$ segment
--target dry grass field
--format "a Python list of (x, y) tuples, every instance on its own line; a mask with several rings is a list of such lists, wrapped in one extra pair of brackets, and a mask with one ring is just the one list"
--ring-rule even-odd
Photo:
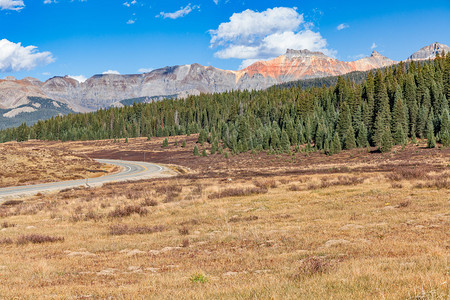
[(45, 147), (34, 147), (29, 144), (25, 143), (20, 144), (16, 143), (8, 143), (4, 144), (0, 144), (0, 187), (24, 185), (60, 181), (64, 180), (81, 179), (89, 177), (96, 177), (101, 175), (101, 172), (90, 172), (87, 170), (96, 171), (103, 170), (107, 172), (115, 171), (111, 166), (103, 166), (84, 155), (77, 155), (70, 151), (65, 150), (49, 149)]
[[(25, 146), (50, 151), (72, 151), (78, 155), (136, 160), (148, 161), (182, 166), (180, 176), (135, 182), (109, 184), (99, 188), (83, 188), (36, 196), (21, 201), (11, 201), (0, 206), (0, 298), (91, 299), (229, 299), (449, 299), (450, 149), (425, 149), (423, 144), (397, 148), (391, 154), (369, 153), (365, 150), (352, 150), (329, 157), (319, 153), (299, 153), (292, 155), (243, 154), (226, 158), (224, 153), (195, 158), (191, 153), (196, 138), (192, 136), (170, 138), (170, 147), (161, 149), (162, 139), (130, 139), (129, 143), (108, 141), (58, 143), (28, 142)], [(186, 147), (180, 147), (183, 139), (187, 140)]]

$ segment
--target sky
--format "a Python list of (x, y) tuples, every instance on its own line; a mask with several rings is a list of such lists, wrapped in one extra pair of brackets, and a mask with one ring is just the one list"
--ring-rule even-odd
[(351, 61), (367, 56), (374, 50), (394, 60), (403, 60), (419, 49), (434, 42), (450, 45), (450, 0), (416, 1), (356, 1), (316, 0), (312, 1), (290, 0), (178, 0), (157, 1), (153, 0), (0, 0), (0, 77), (13, 76), (20, 79), (29, 76), (44, 80), (52, 77), (68, 75), (82, 81), (93, 75), (105, 73), (128, 74), (142, 73), (167, 66), (197, 63), (235, 71), (261, 59), (270, 59), (285, 53), (287, 48), (321, 51), (330, 56), (342, 60)]

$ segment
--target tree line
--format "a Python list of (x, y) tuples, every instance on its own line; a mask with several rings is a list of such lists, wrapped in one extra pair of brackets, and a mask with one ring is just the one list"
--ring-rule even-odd
[(404, 63), (367, 73), (364, 81), (356, 82), (344, 77), (337, 78), (337, 83), (330, 86), (313, 86), (306, 88), (294, 85), (284, 88), (276, 87), (260, 91), (234, 91), (218, 94), (204, 94), (183, 99), (167, 99), (151, 103), (137, 103), (131, 106), (103, 109), (90, 113), (82, 113), (57, 116), (30, 126), (23, 124), (18, 127), (0, 131), (0, 142), (23, 141), (30, 139), (71, 141), (143, 137), (185, 135), (199, 132), (199, 143), (208, 142), (217, 150), (219, 144), (235, 154), (255, 149), (282, 152), (287, 152), (301, 145), (331, 154), (347, 149), (375, 146), (381, 151), (390, 151), (393, 145), (401, 145), (418, 138), (427, 140), (429, 147), (435, 147), (437, 142), (450, 147), (449, 101), (450, 97), (450, 54), (441, 54), (432, 61)]

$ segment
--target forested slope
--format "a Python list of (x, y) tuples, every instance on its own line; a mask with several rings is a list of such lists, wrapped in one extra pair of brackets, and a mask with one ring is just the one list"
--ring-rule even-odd
[(352, 82), (349, 78), (339, 77), (336, 84), (329, 86), (303, 88), (295, 85), (287, 88), (276, 87), (262, 91), (236, 91), (219, 94), (207, 94), (189, 97), (183, 100), (170, 99), (148, 104), (138, 103), (132, 106), (105, 109), (86, 114), (71, 114), (40, 122), (30, 127), (23, 125), (17, 128), (0, 131), (0, 141), (36, 139), (51, 140), (74, 140), (103, 139), (148, 136), (164, 136), (196, 133), (200, 132), (199, 142), (209, 141), (214, 151), (220, 146), (229, 148), (234, 153), (244, 152), (252, 149), (282, 151), (291, 151), (291, 146), (306, 144), (308, 149), (313, 147), (330, 154), (356, 147), (376, 146), (382, 151), (389, 151), (394, 144), (403, 144), (418, 137), (427, 138), (430, 148), (440, 141), (445, 147), (450, 144), (449, 104), (450, 94), (450, 55), (437, 57), (434, 61), (422, 65), (413, 62), (406, 68), (404, 64), (368, 73), (365, 80), (360, 83)]

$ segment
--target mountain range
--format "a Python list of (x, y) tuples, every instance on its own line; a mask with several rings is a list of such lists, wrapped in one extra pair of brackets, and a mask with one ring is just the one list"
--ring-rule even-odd
[[(78, 81), (68, 76), (57, 76), (42, 82), (37, 79), (29, 77), (20, 80), (10, 77), (0, 80), (0, 128), (13, 126), (17, 124), (19, 119), (24, 119), (31, 124), (41, 117), (50, 117), (54, 115), (72, 112), (84, 112), (112, 106), (121, 106), (129, 103), (126, 99), (139, 99), (139, 101), (154, 101), (166, 97), (185, 97), (189, 95), (197, 95), (201, 93), (217, 93), (239, 89), (264, 89), (277, 84), (298, 80), (341, 75), (356, 71), (365, 71), (389, 66), (399, 63), (386, 57), (375, 51), (369, 56), (355, 61), (348, 62), (329, 57), (320, 52), (314, 52), (307, 50), (296, 50), (288, 49), (284, 54), (271, 60), (257, 62), (241, 70), (236, 71), (224, 70), (209, 66), (208, 67), (197, 64), (175, 66), (158, 69), (142, 74), (120, 75), (113, 74), (95, 75), (83, 82)], [(433, 59), (437, 53), (450, 52), (450, 47), (436, 42), (419, 50), (408, 57), (405, 61)], [(33, 114), (33, 119), (28, 115)]]

